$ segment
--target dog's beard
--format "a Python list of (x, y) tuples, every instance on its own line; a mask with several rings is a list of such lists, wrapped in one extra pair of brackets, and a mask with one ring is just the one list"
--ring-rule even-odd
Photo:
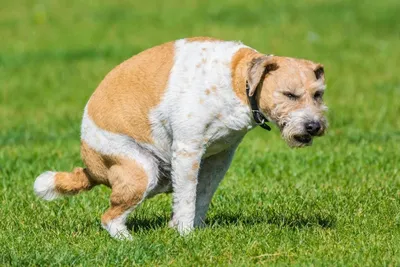
[(291, 147), (298, 147), (311, 146), (313, 141), (314, 136), (313, 136), (306, 132), (305, 126), (308, 122), (313, 121), (319, 121), (321, 125), (321, 129), (317, 136), (323, 135), (325, 130), (327, 127), (327, 122), (325, 118), (320, 116), (320, 114), (317, 114), (310, 109), (302, 109), (289, 113), (287, 117), (283, 117), (279, 120), (278, 124), (281, 130), (282, 137), (287, 143)]

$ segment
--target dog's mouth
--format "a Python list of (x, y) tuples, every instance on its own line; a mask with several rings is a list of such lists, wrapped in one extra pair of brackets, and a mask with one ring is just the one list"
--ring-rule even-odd
[(306, 135), (296, 135), (292, 137), (298, 142), (304, 145), (310, 145), (312, 141), (312, 136), (308, 134), (304, 134)]

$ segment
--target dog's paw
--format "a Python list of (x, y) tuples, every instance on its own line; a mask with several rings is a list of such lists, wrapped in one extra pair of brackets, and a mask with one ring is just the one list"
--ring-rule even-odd
[(192, 224), (186, 224), (178, 223), (178, 225), (176, 227), (178, 231), (181, 236), (185, 236), (192, 232), (194, 228)]
[(177, 221), (172, 218), (168, 223), (168, 227), (171, 228), (175, 229), (175, 227), (176, 229), (178, 224)]
[(116, 223), (115, 222), (111, 222), (107, 224), (102, 224), (103, 228), (107, 230), (112, 238), (119, 240), (124, 240), (129, 241), (134, 239), (125, 225)]
[(133, 239), (132, 235), (131, 235), (127, 229), (117, 232), (114, 236), (111, 236), (115, 239), (123, 241), (132, 241)]

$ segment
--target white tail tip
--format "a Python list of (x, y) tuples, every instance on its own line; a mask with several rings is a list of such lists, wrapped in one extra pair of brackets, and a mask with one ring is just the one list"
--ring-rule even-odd
[(53, 200), (61, 196), (62, 195), (57, 192), (56, 193), (55, 182), (55, 178), (56, 172), (48, 171), (41, 174), (41, 175), (36, 178), (34, 185), (34, 190), (37, 196), (48, 201)]

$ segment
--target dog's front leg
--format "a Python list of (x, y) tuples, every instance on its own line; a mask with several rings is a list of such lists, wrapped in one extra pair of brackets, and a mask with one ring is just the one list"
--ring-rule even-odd
[(219, 184), (224, 177), (230, 165), (238, 144), (236, 144), (228, 149), (205, 159), (202, 160), (198, 181), (196, 201), (196, 211), (194, 223), (195, 226), (204, 226), (205, 217), (210, 204), (212, 198)]
[(204, 152), (202, 147), (199, 145), (188, 144), (180, 142), (176, 142), (173, 146), (172, 169), (173, 197), (173, 217), (169, 225), (176, 227), (181, 235), (188, 233), (193, 229), (196, 205), (196, 191), (200, 164), (202, 156)]

